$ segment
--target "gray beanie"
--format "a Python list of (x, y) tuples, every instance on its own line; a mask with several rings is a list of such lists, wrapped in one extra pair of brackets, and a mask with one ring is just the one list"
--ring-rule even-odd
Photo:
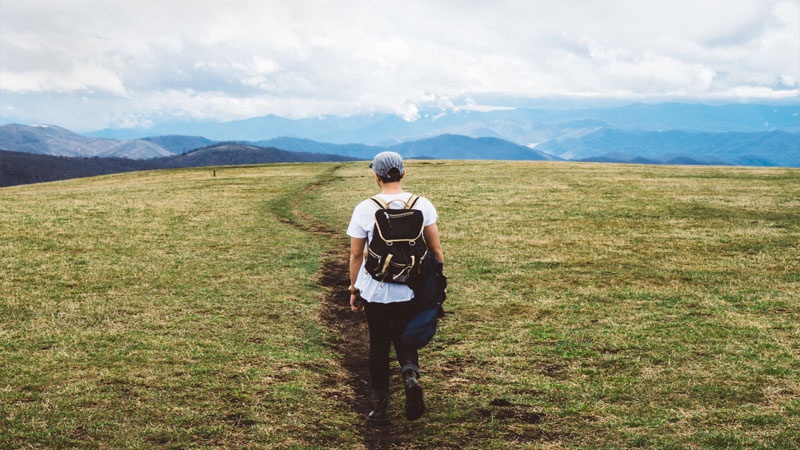
[[(375, 156), (371, 165), (370, 166), (376, 174), (382, 178), (388, 178), (394, 181), (399, 181), (401, 176), (404, 172), (404, 165), (402, 157), (398, 153), (388, 151), (379, 153)], [(396, 171), (392, 171), (392, 169), (396, 169)]]

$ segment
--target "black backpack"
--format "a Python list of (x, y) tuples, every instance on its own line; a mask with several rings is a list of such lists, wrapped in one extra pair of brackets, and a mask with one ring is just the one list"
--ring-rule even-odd
[(392, 209), (389, 204), (385, 204), (375, 197), (369, 199), (377, 204), (379, 208), (375, 213), (375, 223), (371, 242), (368, 245), (365, 266), (368, 273), (377, 281), (405, 284), (419, 269), (428, 250), (427, 245), (423, 237), (424, 219), (422, 211), (413, 208), (420, 196), (412, 195), (402, 209)]

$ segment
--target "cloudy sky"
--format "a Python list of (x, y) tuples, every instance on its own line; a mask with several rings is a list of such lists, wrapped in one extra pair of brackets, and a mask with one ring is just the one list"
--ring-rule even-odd
[(169, 119), (232, 120), (270, 114), (295, 118), (327, 114), (344, 115), (392, 111), (411, 120), (424, 107), (480, 108), (533, 105), (567, 99), (590, 103), (598, 100), (635, 101), (699, 100), (719, 102), (800, 101), (800, 0), (291, 0), (0, 0), (0, 112), (2, 122), (51, 123), (79, 131), (138, 126)]

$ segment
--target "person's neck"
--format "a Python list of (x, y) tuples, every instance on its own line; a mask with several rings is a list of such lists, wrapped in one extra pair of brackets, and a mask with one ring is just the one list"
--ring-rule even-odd
[(389, 183), (381, 184), (380, 189), (382, 194), (391, 195), (400, 194), (404, 192), (400, 183), (398, 181), (394, 183)]

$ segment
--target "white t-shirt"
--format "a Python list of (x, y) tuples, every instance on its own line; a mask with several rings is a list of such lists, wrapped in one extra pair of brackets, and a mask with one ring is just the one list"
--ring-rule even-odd
[[(413, 290), (406, 285), (379, 281), (372, 278), (365, 268), (363, 261), (354, 286), (361, 291), (361, 296), (370, 303), (390, 303), (407, 301), (413, 298)], [(356, 205), (347, 230), (347, 235), (354, 238), (367, 238), (367, 242), (371, 242), (374, 225), (374, 216), (378, 206), (369, 198)], [(420, 197), (413, 208), (422, 211), (424, 227), (436, 223), (438, 216), (433, 204), (424, 197)], [(393, 207), (402, 208), (405, 203), (413, 194), (404, 191), (403, 193), (390, 195), (382, 194), (376, 195), (382, 202), (391, 202)]]

